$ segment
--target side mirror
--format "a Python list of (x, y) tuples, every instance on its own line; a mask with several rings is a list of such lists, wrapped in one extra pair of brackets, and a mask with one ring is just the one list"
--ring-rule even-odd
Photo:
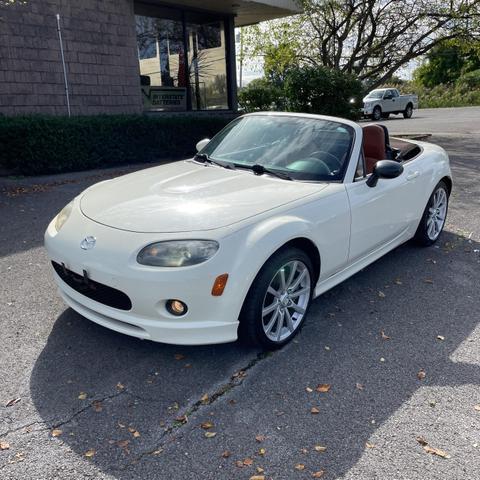
[(206, 138), (201, 140), (196, 144), (196, 148), (197, 152), (201, 151), (210, 141), (210, 139)]
[(381, 160), (376, 163), (374, 167), (373, 171), (371, 175), (368, 179), (366, 183), (369, 187), (375, 187), (377, 183), (379, 178), (388, 179), (395, 178), (399, 176), (403, 173), (404, 168), (401, 164), (395, 161), (391, 160)]

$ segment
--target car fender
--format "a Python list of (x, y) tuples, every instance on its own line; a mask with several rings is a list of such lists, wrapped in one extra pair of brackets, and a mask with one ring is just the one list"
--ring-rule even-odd
[(288, 242), (297, 238), (306, 238), (318, 247), (312, 236), (312, 223), (295, 215), (283, 215), (267, 219), (252, 226), (235, 233), (231, 237), (238, 236), (236, 239), (230, 238), (236, 246), (236, 257), (231, 269), (232, 290), (236, 292), (236, 296), (239, 301), (237, 308), (239, 314), (245, 298), (255, 278), (263, 266), (273, 254)]

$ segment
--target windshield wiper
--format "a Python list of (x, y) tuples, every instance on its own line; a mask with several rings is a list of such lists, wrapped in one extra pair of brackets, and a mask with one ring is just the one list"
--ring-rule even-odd
[(221, 162), (211, 159), (209, 155), (205, 153), (198, 153), (194, 156), (194, 160), (198, 161), (202, 163), (207, 163), (223, 167), (224, 168), (235, 170), (235, 166), (231, 163), (225, 162)]
[(236, 167), (240, 168), (244, 168), (252, 170), (255, 175), (259, 175), (268, 174), (287, 180), (291, 181), (295, 180), (291, 176), (283, 172), (274, 169), (270, 169), (259, 164), (247, 165), (243, 165), (235, 164)]

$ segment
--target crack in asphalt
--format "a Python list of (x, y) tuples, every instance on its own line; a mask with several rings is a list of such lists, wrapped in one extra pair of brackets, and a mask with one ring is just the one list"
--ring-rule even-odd
[(0, 437), (4, 438), (13, 433), (15, 433), (23, 429), (27, 429), (35, 425), (45, 425), (45, 427), (27, 431), (25, 433), (27, 434), (50, 430), (63, 426), (69, 423), (78, 416), (92, 407), (95, 402), (101, 402), (118, 397), (123, 394), (131, 395), (127, 390), (122, 390), (100, 398), (93, 398), (88, 404), (76, 411), (64, 420), (59, 420), (55, 421), (55, 419), (39, 420), (10, 429), (0, 433)]
[(188, 417), (198, 412), (203, 408), (211, 405), (233, 389), (243, 384), (249, 370), (250, 370), (263, 360), (273, 355), (276, 352), (261, 352), (254, 358), (249, 361), (246, 366), (241, 368), (231, 376), (229, 381), (220, 385), (214, 392), (208, 395), (208, 403), (201, 399), (198, 400), (185, 408), (177, 418), (184, 418), (184, 421), (175, 420), (165, 427), (163, 432), (159, 440), (161, 440), (156, 446), (138, 454), (134, 459), (124, 465), (114, 469), (118, 471), (125, 471), (142, 460), (146, 456), (150, 455), (159, 450), (163, 450), (164, 446), (168, 444), (169, 441), (161, 441), (166, 437), (172, 433), (178, 431), (188, 424)]

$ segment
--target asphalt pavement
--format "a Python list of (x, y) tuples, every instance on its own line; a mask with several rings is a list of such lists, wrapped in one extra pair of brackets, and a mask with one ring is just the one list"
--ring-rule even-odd
[(447, 225), (436, 247), (425, 248), (406, 243), (315, 301), (306, 324), (294, 342), (279, 351), (265, 354), (237, 343), (200, 347), (176, 347), (134, 339), (102, 328), (67, 308), (58, 297), (42, 242), (47, 223), (72, 197), (94, 182), (138, 167), (29, 179), (0, 179), (0, 476), (1, 480), (40, 479), (262, 479), (305, 479), (309, 478), (365, 480), (478, 479), (480, 468), (480, 197), (480, 108), (421, 110), (411, 120), (395, 119), (384, 121), (392, 133), (432, 133), (430, 140), (443, 146), (450, 154), (455, 179)]

